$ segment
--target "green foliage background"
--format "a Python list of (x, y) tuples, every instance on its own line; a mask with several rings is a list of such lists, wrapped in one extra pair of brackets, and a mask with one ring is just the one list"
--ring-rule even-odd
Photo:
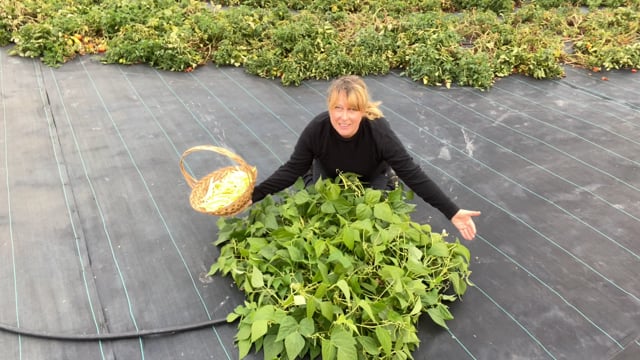
[(345, 74), (384, 74), (393, 69), (401, 69), (405, 75), (429, 85), (458, 85), (489, 89), (495, 78), (517, 73), (538, 78), (557, 78), (563, 76), (563, 63), (598, 70), (640, 67), (640, 0), (513, 1), (508, 0), (226, 0), (209, 2), (190, 0), (0, 0), (0, 45), (14, 44), (10, 53), (21, 56), (41, 58), (48, 65), (57, 66), (78, 55), (103, 53), (102, 62), (127, 64), (146, 63), (156, 68), (175, 71), (191, 71), (198, 66), (213, 63), (219, 66), (244, 66), (250, 73), (269, 78), (279, 78), (284, 85), (298, 84), (305, 79), (326, 79)]

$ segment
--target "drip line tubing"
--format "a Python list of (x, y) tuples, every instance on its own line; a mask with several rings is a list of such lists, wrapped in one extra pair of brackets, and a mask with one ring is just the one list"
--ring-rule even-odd
[(171, 335), (223, 324), (228, 323), (227, 319), (213, 319), (207, 321), (196, 323), (156, 329), (117, 333), (73, 334), (63, 334), (34, 331), (0, 323), (0, 331), (11, 333), (17, 335), (51, 340), (64, 341), (109, 341), (130, 339), (166, 335)]

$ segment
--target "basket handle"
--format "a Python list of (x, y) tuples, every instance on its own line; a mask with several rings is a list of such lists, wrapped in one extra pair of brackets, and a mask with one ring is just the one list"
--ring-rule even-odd
[(188, 185), (193, 188), (197, 182), (197, 180), (187, 172), (184, 166), (184, 160), (186, 156), (194, 152), (199, 151), (210, 151), (218, 153), (224, 155), (228, 157), (240, 165), (240, 167), (247, 169), (253, 178), (252, 181), (255, 181), (256, 171), (255, 167), (249, 166), (241, 157), (229, 150), (225, 148), (208, 145), (198, 145), (185, 150), (180, 159), (180, 168), (183, 175)]

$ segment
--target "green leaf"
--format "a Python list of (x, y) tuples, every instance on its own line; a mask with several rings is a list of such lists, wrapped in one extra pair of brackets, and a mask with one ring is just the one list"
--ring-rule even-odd
[(260, 249), (259, 253), (263, 258), (271, 260), (275, 255), (277, 251), (277, 247), (272, 244), (270, 244)]
[(453, 286), (454, 292), (459, 295), (462, 295), (466, 292), (467, 286), (465, 281), (461, 279), (459, 274), (455, 272), (449, 274), (449, 280)]
[(402, 342), (405, 344), (413, 344), (417, 346), (420, 342), (420, 340), (417, 335), (415, 331), (404, 331), (402, 337)]
[(350, 360), (357, 359), (357, 350), (355, 344), (354, 346), (346, 348), (341, 347), (337, 349), (337, 359), (340, 360)]
[(264, 337), (263, 347), (264, 355), (264, 359), (275, 359), (280, 358), (281, 353), (284, 349), (284, 345), (283, 341), (277, 341), (275, 335), (268, 335)]
[(238, 319), (241, 315), (235, 312), (232, 312), (228, 314), (226, 318), (226, 321), (230, 323), (233, 322)]
[[(341, 313), (342, 314), (339, 314), (338, 318), (334, 323), (334, 324), (343, 325), (344, 328), (348, 329), (353, 333), (358, 333), (358, 328), (351, 317), (348, 317), (349, 314), (346, 315)], [(351, 307), (349, 304), (349, 308)]]
[(467, 263), (470, 261), (470, 251), (466, 247), (459, 243), (457, 240), (452, 249), (452, 253), (458, 255), (460, 255), (464, 257)]
[(381, 346), (385, 354), (390, 355), (391, 353), (392, 345), (392, 341), (391, 336), (389, 332), (385, 327), (381, 326), (378, 326), (375, 328), (375, 332), (377, 339)]
[(252, 271), (251, 278), (251, 284), (254, 289), (264, 287), (263, 274), (258, 268), (254, 266)]
[(438, 303), (439, 298), (438, 294), (438, 290), (437, 288), (433, 288), (430, 292), (425, 293), (421, 298), (423, 304), (430, 307)]
[(369, 217), (368, 219), (358, 220), (352, 223), (351, 227), (357, 230), (364, 232), (364, 234), (369, 234), (373, 233), (373, 223), (372, 221)]
[(219, 263), (215, 263), (213, 264), (212, 264), (208, 273), (207, 272), (207, 276), (212, 276), (216, 274), (220, 269)]
[(395, 222), (394, 221), (393, 213), (388, 203), (378, 203), (374, 205), (373, 213), (375, 218), (391, 223)]
[(349, 228), (350, 227), (345, 227), (342, 233), (342, 242), (349, 250), (353, 250), (355, 238), (357, 237), (357, 230)]
[(247, 339), (243, 340), (239, 340), (237, 343), (238, 348), (239, 352), (239, 359), (242, 359), (248, 355), (252, 345), (252, 341), (251, 341)]
[(381, 268), (380, 273), (383, 279), (390, 282), (395, 281), (401, 281), (402, 277), (404, 276), (404, 272), (402, 268), (396, 266), (386, 265)]
[(404, 283), (407, 291), (408, 291), (412, 294), (417, 296), (420, 297), (426, 294), (427, 287), (422, 278), (418, 278), (407, 282), (406, 280)]
[(347, 283), (343, 278), (336, 283), (336, 286), (338, 286), (344, 295), (347, 302), (350, 302), (351, 294), (350, 289)]
[(348, 349), (352, 348), (355, 352), (356, 341), (350, 332), (347, 331), (341, 327), (334, 327), (331, 333), (331, 341), (332, 345), (339, 349)]
[(337, 353), (336, 348), (334, 347), (329, 339), (324, 339), (324, 337), (321, 341), (322, 353), (322, 360), (332, 360), (336, 359)]
[(298, 331), (298, 322), (294, 317), (290, 316), (286, 316), (280, 323), (277, 337), (275, 341), (281, 341), (285, 339), (289, 335)]
[(285, 338), (284, 343), (288, 359), (295, 359), (301, 352), (305, 345), (305, 341), (303, 337), (299, 333), (295, 332), (290, 334)]
[(358, 296), (362, 294), (362, 289), (360, 285), (360, 279), (355, 277), (349, 277), (348, 282), (352, 295), (353, 298), (357, 300)]
[(430, 308), (426, 310), (428, 311), (427, 312), (433, 322), (442, 327), (448, 330), (448, 326), (446, 324), (441, 312), (436, 308)]
[(370, 219), (373, 213), (373, 212), (370, 206), (361, 203), (356, 206), (356, 218), (359, 220), (365, 220)]
[(314, 250), (315, 254), (316, 257), (320, 257), (323, 253), (327, 247), (326, 243), (323, 241), (315, 241), (313, 245)]
[(436, 306), (441, 315), (444, 320), (451, 320), (453, 319), (453, 315), (450, 312), (447, 306), (442, 303), (440, 303), (436, 305)]
[(321, 315), (322, 314), (328, 321), (333, 321), (334, 313), (334, 306), (332, 302), (324, 301), (320, 304)]
[(320, 283), (314, 295), (315, 297), (319, 299), (323, 297), (326, 293), (329, 287), (329, 285), (325, 282), (321, 283)]
[(336, 212), (336, 210), (331, 202), (323, 202), (320, 209), (322, 213), (328, 214), (332, 214)]
[(251, 324), (249, 323), (241, 322), (238, 327), (238, 331), (236, 335), (237, 340), (249, 340), (251, 336)]
[(365, 191), (365, 202), (370, 205), (373, 205), (379, 203), (382, 195), (382, 191), (374, 189), (368, 187)]
[(340, 198), (341, 190), (339, 185), (328, 182), (325, 194), (326, 194), (328, 200), (335, 200), (339, 198)]
[(315, 330), (315, 326), (313, 320), (309, 318), (303, 318), (300, 322), (299, 326), (299, 330), (300, 334), (306, 337), (310, 337), (314, 334)]
[(349, 256), (345, 256), (344, 252), (343, 252), (336, 248), (335, 247), (331, 247), (331, 253), (327, 260), (330, 262), (336, 262), (340, 264), (346, 269), (350, 269), (353, 265), (351, 261)]
[(291, 259), (291, 260), (299, 262), (304, 261), (304, 256), (302, 251), (295, 246), (291, 245), (293, 246), (287, 246), (287, 250)]
[(251, 343), (256, 342), (256, 341), (267, 333), (269, 321), (265, 320), (256, 320), (258, 321), (254, 321), (251, 325)]
[(251, 238), (247, 238), (247, 242), (249, 243), (249, 249), (253, 252), (258, 252), (264, 247), (268, 245), (267, 239), (263, 238), (249, 237)]
[(409, 259), (405, 265), (408, 271), (419, 276), (424, 276), (429, 274), (429, 271), (422, 262), (419, 262), (413, 259)]
[(339, 248), (329, 245), (329, 251), (330, 255), (327, 259), (328, 262), (340, 262), (340, 259), (344, 256), (342, 251)]
[(276, 240), (283, 242), (289, 240), (293, 238), (295, 234), (290, 231), (286, 228), (282, 227), (279, 227), (271, 232), (270, 235)]
[(264, 305), (266, 306), (258, 307), (253, 316), (253, 321), (260, 320), (274, 321), (274, 317), (275, 309), (273, 305)]
[(302, 190), (300, 191), (295, 193), (293, 197), (294, 201), (296, 205), (300, 205), (308, 202), (310, 198), (308, 193), (306, 190)]
[(369, 302), (364, 300), (358, 300), (358, 306), (363, 309), (368, 316), (370, 321), (376, 321), (376, 318), (373, 312)]
[(336, 199), (331, 202), (334, 208), (337, 212), (339, 214), (345, 214), (352, 210), (354, 208), (353, 207), (352, 203), (343, 198), (340, 198)]
[(329, 283), (330, 281), (328, 272), (328, 268), (326, 264), (321, 262), (320, 261), (317, 265), (319, 271), (321, 275), (323, 280), (325, 283)]
[(410, 245), (407, 250), (408, 250), (409, 259), (411, 260), (420, 261), (424, 255), (422, 250), (418, 249), (416, 246), (412, 245)]
[(275, 215), (273, 214), (266, 214), (264, 220), (264, 224), (267, 229), (274, 230), (278, 228), (279, 227), (278, 222)]
[(356, 337), (357, 340), (360, 344), (365, 352), (371, 355), (379, 355), (380, 351), (379, 350), (378, 344), (376, 340), (369, 336), (360, 336)]
[(434, 242), (430, 248), (425, 252), (429, 255), (440, 257), (448, 257), (449, 255), (449, 250), (445, 242)]
[(313, 318), (315, 315), (319, 301), (316, 297), (311, 297), (307, 300), (306, 309), (306, 314), (307, 318)]
[(413, 308), (410, 313), (410, 315), (414, 316), (420, 314), (422, 309), (422, 305), (421, 301), (416, 301)]

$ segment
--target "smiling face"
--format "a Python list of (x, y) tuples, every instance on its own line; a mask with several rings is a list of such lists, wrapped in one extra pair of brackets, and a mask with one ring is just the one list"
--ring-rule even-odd
[(359, 128), (360, 123), (364, 116), (364, 112), (358, 109), (348, 97), (345, 91), (339, 91), (329, 103), (329, 112), (331, 124), (338, 134), (344, 138), (350, 138), (356, 134)]

